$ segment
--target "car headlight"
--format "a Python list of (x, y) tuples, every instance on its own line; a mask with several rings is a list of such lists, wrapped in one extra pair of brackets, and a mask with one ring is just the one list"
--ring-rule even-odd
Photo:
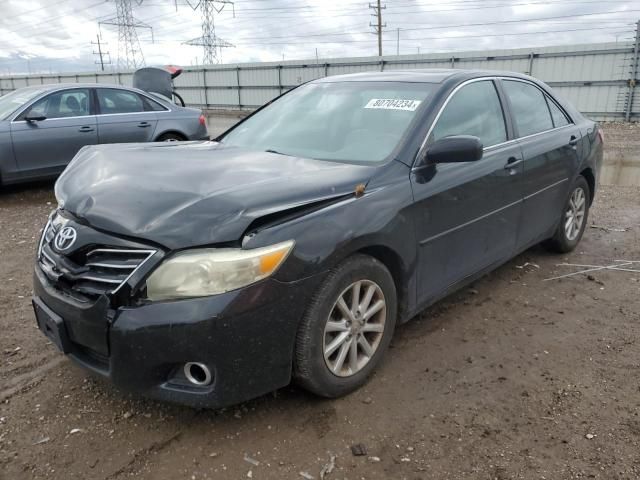
[(153, 301), (208, 296), (227, 292), (256, 282), (273, 274), (284, 261), (294, 246), (294, 240), (284, 242), (266, 247), (246, 250), (234, 248), (204, 249), (197, 249), (181, 252), (169, 258), (156, 269), (147, 280), (147, 298)]

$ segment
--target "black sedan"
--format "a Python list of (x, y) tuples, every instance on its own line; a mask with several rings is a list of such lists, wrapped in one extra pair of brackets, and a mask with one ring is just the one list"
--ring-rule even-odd
[(55, 184), (59, 205), (48, 221), (38, 249), (34, 275), (34, 306), (39, 328), (70, 358), (126, 389), (152, 397), (198, 406), (223, 406), (255, 397), (288, 384), (293, 379), (312, 392), (327, 397), (341, 396), (361, 386), (380, 362), (396, 327), (448, 293), (468, 283), (540, 241), (557, 253), (573, 250), (583, 235), (602, 163), (603, 140), (600, 128), (558, 97), (542, 82), (519, 74), (476, 71), (434, 70), (357, 74), (319, 79), (286, 93), (211, 142), (92, 146), (82, 149)]

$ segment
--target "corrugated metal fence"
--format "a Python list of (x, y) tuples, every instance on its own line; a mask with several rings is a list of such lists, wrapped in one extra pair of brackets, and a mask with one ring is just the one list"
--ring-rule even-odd
[[(176, 79), (176, 89), (188, 105), (211, 109), (254, 109), (289, 89), (307, 81), (326, 76), (356, 72), (424, 68), (470, 68), (513, 71), (532, 75), (546, 82), (588, 116), (601, 121), (640, 120), (640, 92), (634, 94), (640, 71), (638, 45), (622, 43), (593, 44), (526, 49), (518, 49), (413, 55), (323, 59), (319, 61), (296, 61), (217, 65), (186, 68), (183, 74)], [(0, 95), (24, 86), (44, 83), (89, 82), (130, 85), (132, 80), (132, 71), (46, 75), (0, 77)]]

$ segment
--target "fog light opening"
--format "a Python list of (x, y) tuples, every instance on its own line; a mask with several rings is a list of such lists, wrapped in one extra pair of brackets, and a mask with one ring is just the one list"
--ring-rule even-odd
[(184, 365), (184, 372), (185, 376), (189, 382), (195, 385), (200, 386), (205, 386), (210, 384), (212, 380), (211, 372), (207, 366), (201, 363), (195, 362), (189, 362)]

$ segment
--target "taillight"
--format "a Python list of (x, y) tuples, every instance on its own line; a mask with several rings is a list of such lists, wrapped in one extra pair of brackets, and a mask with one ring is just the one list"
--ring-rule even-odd
[(602, 129), (600, 128), (599, 128), (597, 133), (600, 141), (603, 145), (604, 143), (604, 134)]
[(205, 116), (201, 114), (199, 118), (199, 121), (200, 125), (205, 126), (206, 126), (206, 120)]

